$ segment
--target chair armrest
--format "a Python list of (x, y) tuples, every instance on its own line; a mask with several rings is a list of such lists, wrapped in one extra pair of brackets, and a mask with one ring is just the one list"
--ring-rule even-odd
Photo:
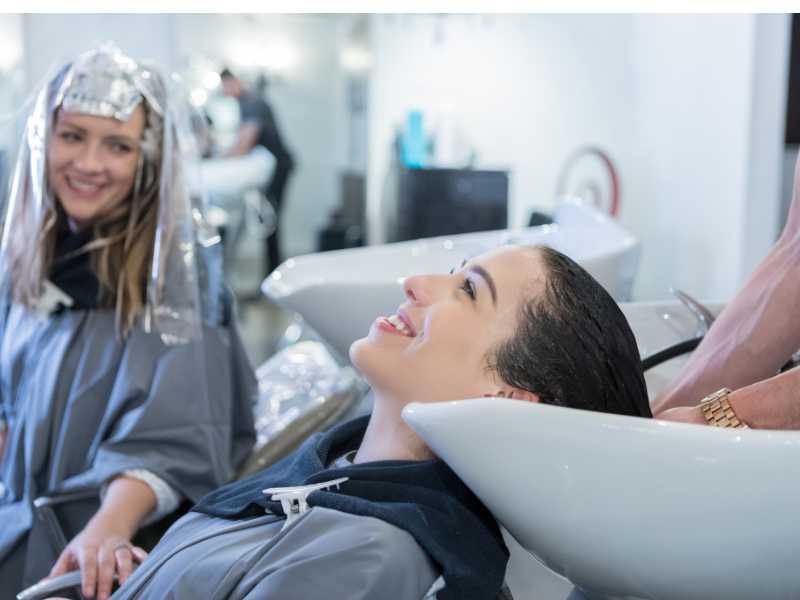
[(31, 586), (20, 592), (16, 596), (17, 600), (41, 600), (50, 596), (57, 592), (61, 592), (81, 585), (81, 571), (73, 571), (64, 575), (41, 581)]
[(58, 555), (66, 548), (68, 541), (65, 536), (63, 528), (54, 510), (55, 507), (72, 502), (90, 499), (99, 495), (99, 488), (90, 488), (88, 489), (49, 496), (40, 496), (33, 501), (35, 518), (43, 523), (46, 527), (47, 533)]
[(99, 495), (99, 488), (87, 488), (87, 489), (48, 496), (41, 496), (35, 499), (33, 503), (35, 508), (46, 507), (51, 507), (70, 502), (88, 499)]

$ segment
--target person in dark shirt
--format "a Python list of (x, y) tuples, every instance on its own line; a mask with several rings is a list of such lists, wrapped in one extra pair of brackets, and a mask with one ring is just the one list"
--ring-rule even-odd
[(234, 145), (228, 155), (236, 156), (245, 154), (257, 145), (263, 146), (274, 156), (276, 163), (272, 176), (266, 186), (264, 193), (275, 209), (277, 222), (275, 231), (266, 241), (266, 275), (282, 262), (279, 243), (280, 218), (286, 185), (295, 163), (292, 155), (285, 144), (278, 128), (273, 111), (268, 103), (263, 98), (247, 89), (240, 80), (229, 69), (224, 69), (220, 74), (224, 94), (237, 100), (240, 108), (241, 122)]

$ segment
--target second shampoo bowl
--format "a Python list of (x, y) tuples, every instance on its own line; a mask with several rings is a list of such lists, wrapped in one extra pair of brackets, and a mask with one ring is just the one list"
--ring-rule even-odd
[(481, 499), (518, 542), (544, 564), (594, 596), (659, 598), (800, 598), (800, 570), (796, 567), (800, 549), (800, 537), (794, 525), (800, 500), (800, 433), (721, 429), (582, 411), (505, 399), (489, 398), (430, 404), (411, 404), (402, 412), (405, 419)]

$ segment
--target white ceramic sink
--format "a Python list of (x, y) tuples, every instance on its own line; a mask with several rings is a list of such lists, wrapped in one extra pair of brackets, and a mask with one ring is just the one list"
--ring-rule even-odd
[(629, 298), (638, 265), (640, 245), (636, 238), (611, 219), (591, 206), (575, 202), (562, 203), (555, 215), (556, 224), (515, 230), (505, 230), (465, 234), (308, 255), (291, 259), (282, 264), (262, 285), (263, 293), (282, 306), (300, 313), (308, 324), (343, 357), (347, 356), (350, 343), (365, 335), (376, 316), (393, 313), (403, 299), (400, 283), (404, 277), (425, 273), (446, 272), (464, 259), (494, 247), (509, 243), (547, 244), (567, 254), (581, 264), (601, 282), (617, 300)]
[(527, 549), (547, 566), (586, 590), (614, 597), (705, 599), (800, 598), (800, 571), (797, 567), (800, 537), (794, 524), (800, 499), (800, 433), (730, 430), (594, 413), (504, 399), (477, 399), (427, 405), (413, 404), (404, 409), (404, 418), (480, 497), (502, 525)]
[[(590, 592), (589, 597), (710, 599), (800, 598), (800, 571), (796, 566), (800, 540), (794, 525), (800, 496), (800, 432), (780, 432), (728, 430), (535, 405), (504, 399), (480, 399), (406, 407), (404, 417), (487, 505), (499, 521), (534, 558), (520, 556), (522, 548), (513, 549), (508, 578), (517, 600), (565, 598), (572, 586), (538, 565), (538, 561)], [(695, 318), (678, 302), (647, 302), (621, 305), (635, 332), (643, 356), (697, 334)], [(666, 383), (685, 359), (676, 359), (647, 374), (651, 396)], [(546, 597), (530, 591), (546, 580), (551, 591)], [(514, 582), (526, 579), (526, 586), (514, 588)], [(713, 312), (719, 312), (721, 304), (709, 304)]]
[(261, 146), (257, 146), (245, 155), (233, 157), (217, 157), (205, 159), (189, 166), (189, 182), (193, 191), (198, 192), (202, 190), (210, 194), (228, 197), (239, 197), (245, 190), (263, 187), (268, 180), (275, 166), (275, 159), (271, 153)]

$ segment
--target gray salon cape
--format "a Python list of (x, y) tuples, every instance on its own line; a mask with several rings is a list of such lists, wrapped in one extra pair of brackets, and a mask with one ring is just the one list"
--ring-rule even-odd
[[(146, 469), (164, 480), (186, 499), (193, 502), (231, 479), (249, 452), (254, 440), (252, 409), (256, 382), (235, 327), (205, 327), (202, 341), (167, 347), (156, 332), (147, 333), (138, 326), (122, 341), (115, 331), (114, 311), (102, 309), (66, 310), (43, 319), (19, 305), (12, 305), (6, 314), (0, 314), (0, 406), (10, 429), (0, 471), (0, 598), (11, 598), (25, 584), (33, 583), (50, 571), (55, 555), (40, 540), (42, 524), (33, 520), (32, 501), (40, 496), (97, 487), (116, 475), (131, 469)], [(66, 525), (68, 539), (77, 534), (99, 505), (99, 499), (72, 512)]]
[(284, 516), (267, 515), (240, 520), (229, 520), (194, 512), (187, 514), (170, 529), (148, 558), (113, 596), (112, 600), (225, 600), (421, 600), (438, 576), (435, 566), (408, 532), (376, 518), (349, 514), (322, 507), (312, 507), (283, 530)]

